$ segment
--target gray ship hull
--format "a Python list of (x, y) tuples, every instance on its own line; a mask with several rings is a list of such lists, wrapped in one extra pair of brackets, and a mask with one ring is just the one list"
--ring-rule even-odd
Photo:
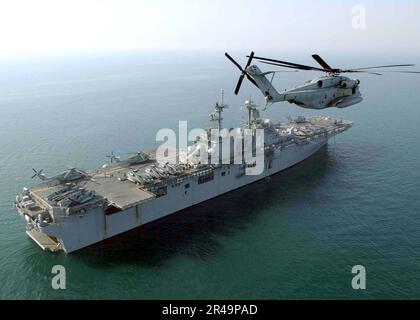
[[(179, 211), (255, 182), (287, 169), (303, 161), (315, 153), (327, 143), (327, 139), (323, 138), (312, 143), (295, 148), (290, 148), (277, 153), (274, 157), (271, 170), (267, 167), (263, 175), (257, 176), (242, 175), (241, 166), (235, 165), (223, 166), (214, 171), (214, 180), (203, 185), (198, 185), (196, 177), (186, 180), (180, 185), (169, 189), (166, 196), (141, 204), (129, 209), (105, 216), (102, 209), (98, 208), (86, 215), (68, 217), (65, 224), (51, 225), (40, 229), (41, 234), (52, 235), (61, 241), (63, 251), (70, 253), (139, 227)], [(184, 189), (187, 184), (191, 185), (189, 189)], [(224, 171), (225, 175), (221, 176)]]
[[(15, 205), (18, 211), (25, 217), (29, 236), (46, 251), (63, 251), (70, 253), (137, 228), (182, 210), (245, 186), (285, 170), (307, 159), (327, 144), (329, 139), (353, 126), (351, 122), (345, 122), (327, 118), (314, 118), (308, 122), (299, 125), (288, 124), (294, 128), (299, 126), (308, 133), (304, 135), (299, 131), (299, 137), (286, 138), (281, 134), (287, 126), (279, 126), (270, 131), (272, 136), (266, 136), (266, 149), (270, 151), (266, 153), (263, 173), (257, 176), (245, 174), (245, 165), (218, 165), (198, 170), (193, 170), (157, 185), (161, 188), (164, 184), (164, 193), (130, 182), (115, 178), (118, 174), (130, 169), (122, 166), (91, 173), (96, 182), (83, 181), (83, 185), (95, 190), (100, 197), (96, 197), (86, 204), (76, 208), (56, 208), (45, 196), (58, 188), (49, 181), (26, 192), (37, 204), (37, 209), (25, 209), (21, 202), (17, 201)], [(35, 218), (40, 210), (52, 217), (51, 221), (42, 223)], [(148, 165), (136, 167), (137, 171), (146, 169)]]

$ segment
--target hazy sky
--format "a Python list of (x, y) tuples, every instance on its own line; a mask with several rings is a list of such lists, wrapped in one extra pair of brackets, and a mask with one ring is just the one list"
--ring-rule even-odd
[[(420, 53), (420, 0), (345, 1), (331, 0), (318, 1), (308, 0), (282, 1), (278, 0), (103, 0), (0, 0), (0, 55), (13, 55), (19, 53), (39, 53), (106, 50), (151, 49), (186, 50), (195, 49), (228, 50), (232, 51), (245, 49), (287, 51), (342, 51), (349, 50), (357, 52), (374, 51), (412, 51)], [(354, 17), (352, 9), (357, 5), (363, 5), (366, 9), (366, 29), (353, 29), (352, 24)]]

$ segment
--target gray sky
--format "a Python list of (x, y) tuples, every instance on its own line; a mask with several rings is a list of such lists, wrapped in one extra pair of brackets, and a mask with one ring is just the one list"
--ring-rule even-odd
[[(330, 0), (319, 1), (305, 0), (283, 1), (273, 0), (90, 0), (0, 0), (0, 55), (9, 55), (33, 53), (54, 53), (80, 51), (148, 49), (181, 50), (201, 49), (214, 50), (241, 50), (251, 48), (255, 50), (292, 51), (304, 50), (309, 51), (399, 52), (406, 51), (420, 53), (420, 1), (414, 0), (348, 1)], [(360, 11), (352, 12), (356, 5), (362, 5), (366, 13), (365, 28), (360, 29), (354, 28), (354, 21), (358, 21)]]

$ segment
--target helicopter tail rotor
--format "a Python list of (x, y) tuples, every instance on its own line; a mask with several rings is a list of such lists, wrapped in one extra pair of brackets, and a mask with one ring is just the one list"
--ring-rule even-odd
[(43, 173), (43, 169), (42, 169), (38, 171), (36, 169), (32, 168), (32, 170), (33, 170), (35, 174), (31, 177), (33, 179), (37, 177), (41, 179), (42, 180), (46, 180), (46, 176)]
[(255, 81), (249, 74), (246, 70), (250, 67), (255, 55), (254, 52), (251, 52), (246, 65), (244, 69), (227, 53), (225, 53), (225, 55), (241, 72), (237, 85), (235, 89), (235, 95), (238, 95), (240, 91), (243, 82), (245, 78), (245, 77), (252, 83), (256, 86), (258, 87), (257, 83)]

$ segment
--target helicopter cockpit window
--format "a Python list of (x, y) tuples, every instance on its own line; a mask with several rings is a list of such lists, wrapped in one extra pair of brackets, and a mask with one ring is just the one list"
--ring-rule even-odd
[(320, 89), (323, 85), (323, 80), (322, 82), (321, 80), (317, 82), (319, 88), (320, 86)]

